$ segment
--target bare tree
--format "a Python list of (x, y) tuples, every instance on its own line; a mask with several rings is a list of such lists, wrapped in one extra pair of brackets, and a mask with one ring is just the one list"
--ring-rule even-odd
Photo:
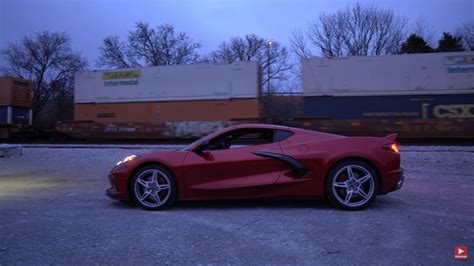
[(165, 24), (160, 25), (155, 28), (150, 27), (148, 23), (138, 22), (135, 26), (134, 30), (130, 31), (126, 41), (121, 41), (118, 36), (110, 36), (105, 38), (100, 49), (100, 56), (98, 61), (98, 65), (114, 68), (118, 68), (142, 66), (174, 65), (194, 63), (200, 58), (196, 50), (201, 47), (201, 43), (191, 41), (193, 40), (185, 33), (176, 33), (173, 25)]
[(34, 122), (37, 118), (42, 116), (46, 105), (52, 100), (58, 103), (64, 104), (63, 108), (69, 108), (71, 111), (73, 107), (72, 97), (73, 93), (73, 81), (75, 72), (83, 69), (86, 65), (86, 60), (78, 54), (73, 52), (70, 45), (70, 38), (64, 33), (53, 33), (46, 31), (42, 31), (31, 36), (27, 36), (18, 42), (10, 43), (6, 48), (1, 51), (2, 65), (1, 69), (4, 74), (13, 76), (28, 80), (32, 80), (34, 84), (33, 111)]
[(470, 51), (474, 51), (474, 21), (470, 21), (463, 24), (456, 30), (456, 36), (458, 36), (462, 37), (463, 43), (465, 49)]
[(353, 6), (340, 10), (333, 14), (321, 14), (315, 22), (311, 23), (306, 33), (306, 37), (301, 33), (294, 33), (291, 37), (293, 51), (297, 53), (300, 57), (307, 57), (308, 55), (317, 54), (307, 44), (308, 41), (313, 49), (319, 50), (320, 54), (325, 57), (356, 56), (392, 54), (397, 52), (401, 43), (404, 39), (407, 19), (394, 15), (393, 11), (378, 8), (372, 5), (363, 6), (358, 3)]
[(310, 48), (308, 44), (308, 38), (306, 34), (304, 33), (302, 29), (296, 29), (291, 32), (290, 41), (292, 49), (292, 51), (296, 56), (296, 57), (300, 59), (313, 57), (314, 55)]
[(99, 59), (99, 65), (120, 68), (135, 67), (138, 63), (136, 62), (131, 54), (127, 53), (128, 52), (126, 45), (122, 42), (120, 40), (118, 36), (109, 36), (104, 39), (102, 45), (99, 49), (101, 55)]
[(209, 61), (221, 63), (229, 63), (249, 61), (254, 61), (258, 62), (262, 71), (262, 80), (261, 87), (267, 89), (271, 93), (277, 90), (277, 85), (279, 81), (287, 80), (288, 71), (292, 68), (288, 61), (289, 57), (289, 54), (286, 48), (276, 41), (266, 41), (265, 39), (254, 34), (250, 34), (243, 37), (232, 37), (229, 42), (223, 42), (216, 51), (211, 52), (209, 56)]

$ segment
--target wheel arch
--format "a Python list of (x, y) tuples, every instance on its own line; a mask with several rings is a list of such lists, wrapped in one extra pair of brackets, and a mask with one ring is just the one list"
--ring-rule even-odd
[(379, 194), (383, 186), (383, 181), (379, 167), (371, 160), (365, 157), (358, 155), (354, 155), (356, 156), (348, 156), (340, 158), (337, 159), (331, 162), (324, 175), (324, 184), (325, 184), (328, 178), (328, 174), (334, 167), (340, 163), (347, 161), (360, 161), (370, 166), (375, 172), (377, 176), (378, 180), (378, 188)]

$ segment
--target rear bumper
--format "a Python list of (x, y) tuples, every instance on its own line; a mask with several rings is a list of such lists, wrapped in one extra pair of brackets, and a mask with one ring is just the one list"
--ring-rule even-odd
[(394, 190), (400, 190), (398, 189), (402, 188), (403, 184), (404, 181), (405, 183), (405, 176), (402, 174), (401, 178), (400, 176), (400, 181), (398, 181), (397, 185)]
[(399, 181), (397, 183), (396, 187), (391, 191), (399, 190), (403, 185), (405, 177), (404, 178), (403, 172), (403, 168), (402, 170), (402, 174)]
[(403, 185), (405, 177), (404, 176), (404, 170), (405, 169), (401, 168), (400, 169), (387, 173), (387, 174), (384, 180), (383, 188), (384, 188), (380, 194), (386, 194), (400, 189)]

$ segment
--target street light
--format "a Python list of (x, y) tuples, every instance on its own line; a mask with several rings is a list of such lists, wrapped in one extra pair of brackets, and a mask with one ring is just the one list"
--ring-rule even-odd
[(267, 91), (268, 97), (270, 94), (270, 53), (272, 44), (273, 44), (271, 40), (267, 42)]

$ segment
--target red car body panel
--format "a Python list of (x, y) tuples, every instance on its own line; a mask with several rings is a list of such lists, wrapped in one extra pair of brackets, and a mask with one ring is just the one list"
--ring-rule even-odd
[[(325, 197), (324, 186), (325, 178), (329, 170), (339, 161), (349, 159), (360, 159), (373, 166), (377, 173), (380, 181), (379, 194), (385, 194), (400, 187), (404, 171), (400, 167), (400, 154), (385, 147), (394, 143), (396, 135), (390, 135), (384, 138), (366, 137), (346, 137), (337, 135), (280, 126), (256, 124), (246, 124), (227, 128), (206, 137), (201, 140), (210, 140), (230, 131), (248, 128), (258, 128), (288, 131), (294, 134), (289, 137), (278, 142), (227, 149), (198, 152), (194, 151), (200, 142), (195, 142), (182, 150), (158, 152), (142, 155), (133, 160), (113, 168), (109, 176), (111, 186), (106, 192), (110, 197), (121, 200), (129, 200), (129, 180), (137, 170), (145, 165), (156, 163), (166, 166), (175, 176), (178, 186), (178, 200), (236, 199), (241, 198), (308, 198), (321, 199)], [(291, 160), (296, 164), (304, 166), (306, 172), (302, 173), (295, 172), (294, 165), (284, 160)], [(278, 159), (270, 156), (283, 156), (286, 158)]]

